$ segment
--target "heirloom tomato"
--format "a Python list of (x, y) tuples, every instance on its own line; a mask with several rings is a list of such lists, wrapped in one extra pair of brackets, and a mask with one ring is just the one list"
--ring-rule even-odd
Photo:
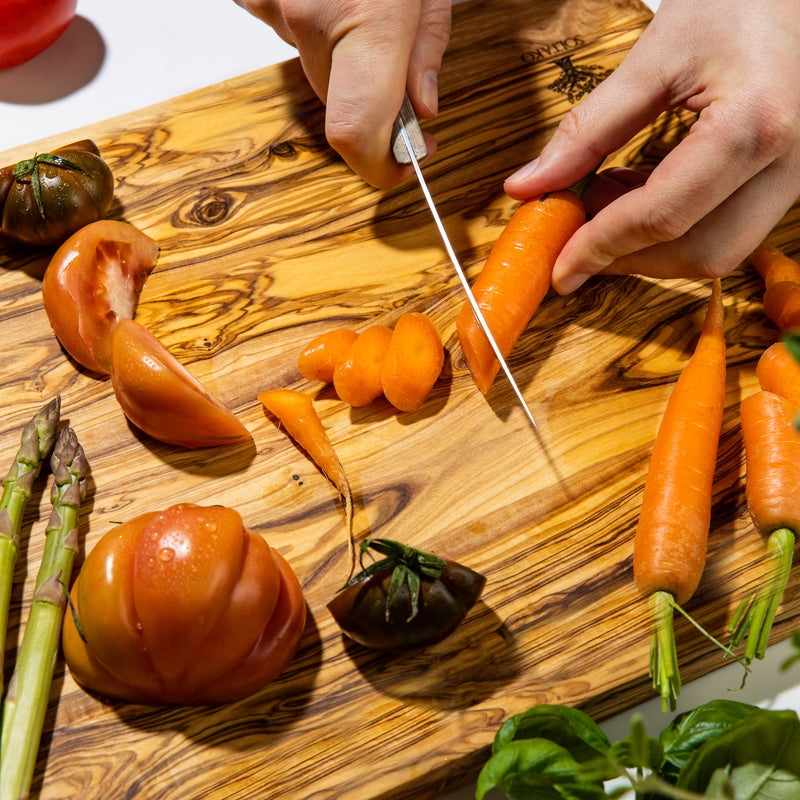
[(45, 153), (41, 153), (0, 170), (0, 232), (12, 240), (31, 245), (58, 245), (83, 226), (106, 217), (112, 204), (114, 192), (114, 180), (110, 169), (92, 140), (83, 140)]
[(370, 547), (386, 557), (366, 566), (346, 584), (327, 606), (338, 625), (346, 635), (363, 645), (377, 650), (402, 651), (420, 648), (439, 642), (452, 633), (478, 599), (485, 585), (485, 577), (463, 565), (388, 539), (364, 540), (361, 545), (362, 567), (364, 554)]
[(62, 35), (74, 18), (78, 0), (0, 0), (0, 68), (8, 68), (22, 64), (45, 50)]
[(101, 696), (142, 704), (216, 705), (248, 696), (276, 678), (295, 656), (305, 624), (307, 610), (300, 585), (291, 567), (260, 535), (244, 527), (240, 514), (227, 507), (178, 504), (159, 512), (144, 513), (120, 525), (102, 537), (88, 555), (71, 590), (74, 612), (65, 614), (62, 642), (66, 661), (75, 680), (86, 689)]
[(189, 448), (196, 448), (226, 445), (249, 440), (251, 434), (234, 415), (177, 361), (152, 333), (132, 319), (123, 319), (118, 322), (113, 334), (111, 380), (118, 402), (131, 423), (152, 437), (162, 442)]
[(155, 241), (132, 225), (115, 220), (101, 220), (85, 226), (64, 242), (54, 255), (45, 272), (42, 284), (43, 301), (51, 326), (65, 350), (81, 365), (93, 372), (108, 374), (111, 368), (112, 332), (119, 319), (133, 316), (141, 289), (156, 262), (159, 248)]

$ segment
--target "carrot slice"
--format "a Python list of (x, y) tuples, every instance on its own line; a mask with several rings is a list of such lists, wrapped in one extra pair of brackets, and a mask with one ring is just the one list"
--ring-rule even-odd
[(777, 394), (788, 400), (796, 411), (800, 409), (800, 365), (791, 353), (784, 342), (775, 342), (764, 350), (756, 366), (756, 374), (762, 390)]
[(308, 380), (329, 383), (333, 381), (335, 367), (343, 360), (348, 350), (359, 336), (355, 331), (345, 328), (336, 328), (320, 335), (312, 340), (304, 349), (298, 358), (298, 367), (302, 376)]
[(336, 365), (333, 376), (333, 385), (339, 398), (353, 407), (365, 406), (377, 399), (383, 392), (381, 381), (381, 366), (388, 350), (393, 331), (385, 325), (373, 325), (363, 331), (348, 349), (343, 360)]
[(278, 419), (288, 433), (304, 450), (338, 491), (344, 502), (350, 554), (351, 572), (355, 562), (353, 539), (353, 505), (351, 488), (341, 463), (334, 449), (310, 398), (302, 392), (288, 389), (277, 389), (261, 392), (257, 398), (265, 408)]
[[(526, 201), (519, 206), (496, 242), (481, 272), (473, 284), (472, 291), (504, 358), (509, 354), (549, 289), (553, 265), (564, 244), (585, 221), (586, 213), (582, 202), (573, 191), (566, 190)], [(466, 363), (479, 390), (484, 394), (489, 390), (500, 368), (493, 351), (469, 303), (465, 303), (457, 319), (457, 331)]]
[(665, 707), (673, 707), (681, 686), (672, 623), (673, 605), (687, 602), (698, 586), (704, 568), (710, 523), (713, 485), (725, 395), (726, 354), (724, 336), (724, 314), (719, 280), (714, 280), (708, 309), (696, 349), (682, 371), (667, 403), (654, 444), (643, 494), (642, 505), (634, 542), (633, 566), (635, 582), (640, 592), (650, 597), (654, 618), (654, 630), (651, 648), (651, 675)]
[(386, 355), (383, 361), (380, 378), (384, 394), (389, 402), (400, 411), (414, 411), (421, 407), (439, 376), (444, 363), (444, 352), (441, 334), (429, 317), (421, 313), (409, 312), (400, 316), (395, 326)]
[(790, 575), (797, 533), (800, 529), (800, 435), (793, 425), (796, 407), (784, 397), (768, 391), (761, 391), (745, 398), (740, 404), (741, 424), (746, 456), (746, 496), (749, 513), (756, 527), (766, 539), (767, 576), (753, 596), (745, 597), (739, 605), (728, 627), (734, 647), (746, 639), (744, 661), (764, 657), (770, 632), (776, 612)]
[(770, 284), (766, 289), (763, 296), (764, 313), (773, 322), (780, 332), (793, 328), (800, 327), (800, 284), (792, 281), (779, 281)]
[(762, 244), (753, 253), (751, 260), (756, 270), (764, 280), (767, 289), (775, 283), (787, 281), (800, 284), (800, 264), (776, 247)]

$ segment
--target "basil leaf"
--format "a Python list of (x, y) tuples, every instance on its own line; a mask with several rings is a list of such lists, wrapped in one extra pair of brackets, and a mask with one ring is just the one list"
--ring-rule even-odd
[(741, 721), (710, 739), (695, 752), (681, 771), (676, 786), (700, 793), (715, 791), (719, 794), (726, 785), (732, 786), (736, 800), (796, 800), (800, 795), (800, 721), (795, 711), (775, 711), (757, 708)]
[(504, 792), (511, 800), (602, 800), (606, 797), (602, 780), (595, 778), (596, 772), (590, 769), (588, 778), (584, 769), (586, 765), (580, 764), (567, 749), (547, 739), (537, 738), (527, 738), (509, 742), (491, 757), (479, 775), (476, 792), (476, 800), (481, 800), (490, 789), (497, 788)]
[(674, 785), (680, 771), (687, 763), (694, 752), (706, 742), (740, 722), (758, 708), (756, 706), (725, 699), (720, 699), (709, 702), (677, 716), (661, 733), (659, 737), (663, 748), (663, 759), (658, 769), (659, 775)]

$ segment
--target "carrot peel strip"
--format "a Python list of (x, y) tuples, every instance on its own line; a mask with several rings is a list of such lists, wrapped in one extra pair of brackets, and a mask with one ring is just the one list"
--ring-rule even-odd
[(736, 647), (746, 639), (743, 661), (749, 665), (753, 658), (760, 659), (764, 658), (771, 629), (782, 596), (789, 579), (792, 566), (795, 543), (795, 535), (789, 528), (782, 528), (771, 532), (767, 541), (768, 578), (765, 585), (760, 586), (755, 593), (747, 596), (740, 603), (728, 627), (732, 646)]

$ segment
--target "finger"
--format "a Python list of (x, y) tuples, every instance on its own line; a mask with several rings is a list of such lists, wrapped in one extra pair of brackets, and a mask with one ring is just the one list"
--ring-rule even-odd
[(413, 106), (420, 117), (429, 118), (435, 116), (438, 110), (438, 76), (451, 31), (451, 20), (452, 0), (427, 0), (423, 5), (419, 20), (417, 36), (409, 59), (407, 88)]
[[(607, 274), (639, 274), (659, 279), (674, 278), (720, 277), (735, 269), (767, 236), (796, 200), (800, 165), (788, 165), (782, 160), (777, 160), (747, 182), (682, 236), (672, 241), (659, 243), (622, 256), (609, 263), (603, 272)], [(575, 290), (588, 275), (565, 272), (559, 258), (554, 268), (553, 285), (562, 295)], [(565, 250), (573, 245), (569, 242)]]
[(599, 165), (605, 157), (625, 144), (637, 133), (670, 106), (670, 93), (667, 85), (661, 81), (659, 72), (652, 68), (652, 54), (645, 58), (639, 56), (640, 48), (647, 35), (648, 30), (617, 69), (565, 115), (550, 140), (542, 150), (538, 158), (523, 167), (506, 179), (504, 189), (509, 196), (522, 200), (548, 192), (567, 188), (582, 179)]
[(772, 147), (758, 147), (751, 136), (745, 135), (749, 125), (742, 125), (741, 131), (730, 124), (731, 119), (743, 121), (746, 110), (736, 103), (721, 104), (704, 109), (688, 136), (657, 166), (644, 185), (623, 195), (602, 210), (575, 234), (559, 256), (555, 272), (555, 282), (564, 291), (571, 291), (590, 275), (606, 270), (612, 262), (655, 245), (680, 238), (731, 196), (746, 182), (764, 170), (775, 157)]
[(391, 154), (392, 128), (404, 98), (410, 56), (417, 30), (418, 16), (408, 12), (410, 4), (376, 3), (364, 11), (358, 24), (339, 39), (332, 53), (326, 101), (326, 135), (329, 142), (355, 172), (372, 185), (382, 189), (394, 186), (411, 173), (410, 167), (400, 167)]
[(587, 214), (591, 217), (632, 189), (644, 184), (647, 175), (639, 171), (625, 168), (611, 168), (594, 175), (581, 193), (581, 198), (586, 209)]

